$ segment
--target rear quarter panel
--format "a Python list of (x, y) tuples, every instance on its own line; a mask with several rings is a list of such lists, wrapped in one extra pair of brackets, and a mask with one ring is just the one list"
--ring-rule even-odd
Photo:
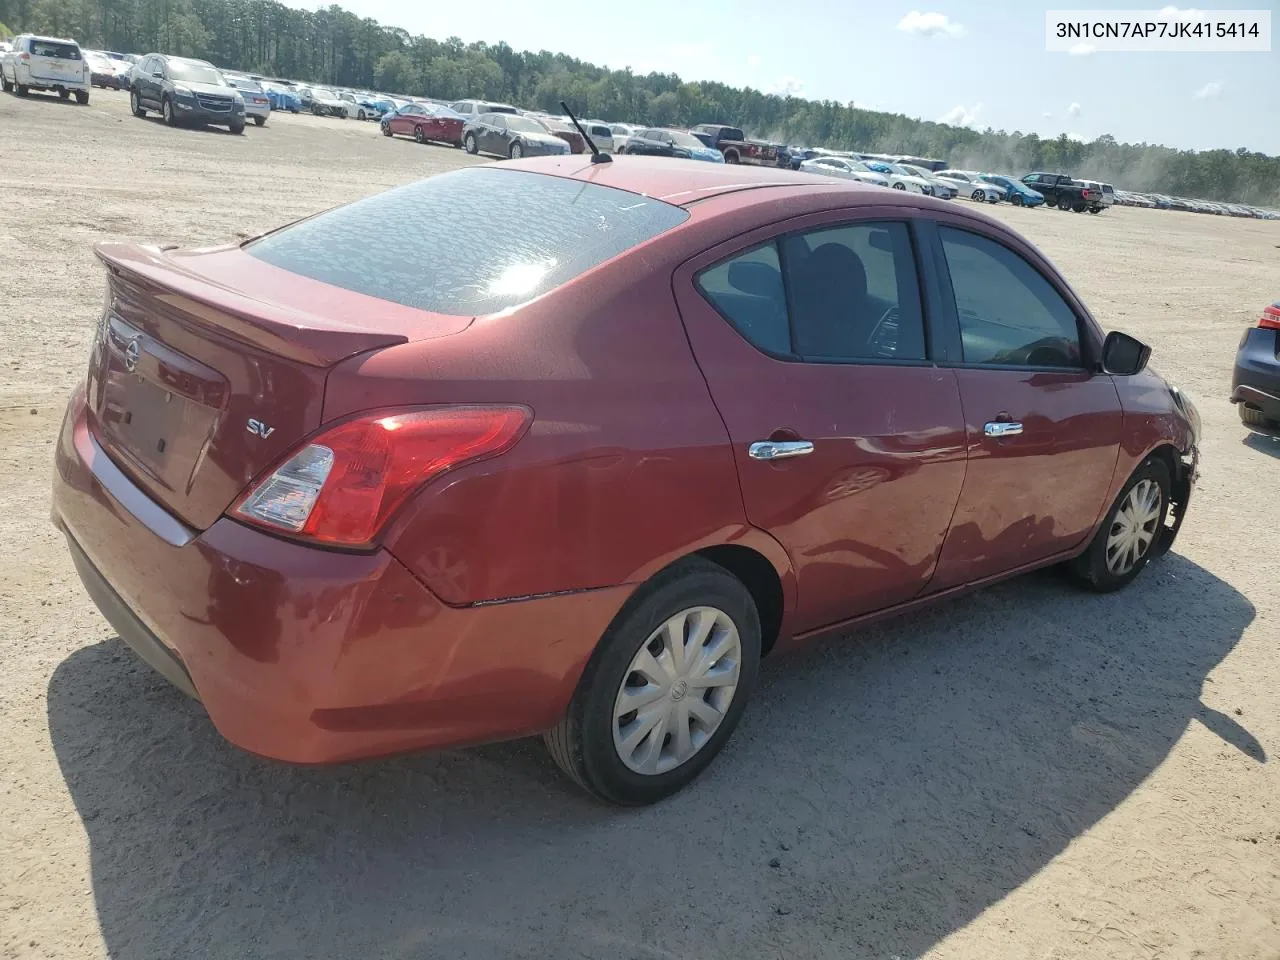
[(747, 525), (727, 433), (691, 353), (674, 300), (670, 279), (675, 266), (703, 242), (677, 229), (514, 311), (478, 320), (463, 334), (381, 351), (345, 362), (329, 376), (325, 419), (363, 409), (417, 403), (523, 403), (536, 413), (529, 433), (501, 458), (465, 466), (427, 485), (394, 520), (384, 539), (389, 549), (447, 603), (461, 604), (640, 582), (677, 558), (711, 544), (750, 544), (770, 559), (787, 584), (789, 561), (776, 542)]

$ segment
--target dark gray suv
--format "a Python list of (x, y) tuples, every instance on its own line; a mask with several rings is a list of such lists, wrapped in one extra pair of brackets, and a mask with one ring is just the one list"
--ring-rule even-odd
[(130, 78), (130, 101), (133, 114), (137, 117), (145, 117), (148, 110), (158, 110), (170, 127), (181, 124), (226, 126), (234, 134), (242, 133), (245, 126), (245, 112), (243, 98), (211, 63), (203, 61), (150, 53), (133, 66)]

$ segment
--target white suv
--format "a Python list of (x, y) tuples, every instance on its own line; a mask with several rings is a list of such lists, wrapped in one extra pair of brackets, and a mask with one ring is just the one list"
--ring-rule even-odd
[(24, 34), (14, 38), (13, 49), (0, 56), (0, 85), (6, 93), (16, 90), (17, 96), (26, 96), (29, 90), (57, 91), (64, 100), (74, 94), (79, 104), (88, 104), (91, 86), (90, 68), (77, 41)]

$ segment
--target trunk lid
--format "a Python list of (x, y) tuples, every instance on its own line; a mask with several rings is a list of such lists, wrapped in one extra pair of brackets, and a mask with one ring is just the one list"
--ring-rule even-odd
[(432, 314), (308, 279), (262, 262), (233, 247), (178, 253), (153, 247), (101, 243), (95, 251), (109, 270), (109, 290), (92, 351), (87, 384), (91, 431), (110, 458), (160, 504), (191, 527), (202, 530), (211, 525), (254, 478), (320, 426), (325, 379), (331, 366), (360, 352), (464, 330), (472, 318)]

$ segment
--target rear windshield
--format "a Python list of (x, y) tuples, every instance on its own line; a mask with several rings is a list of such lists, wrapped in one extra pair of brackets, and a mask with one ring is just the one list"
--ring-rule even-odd
[(81, 54), (79, 48), (73, 44), (36, 40), (31, 40), (29, 51), (31, 55), (76, 61), (81, 60)]
[(516, 108), (507, 105), (495, 104), (486, 104), (486, 109), (482, 112), (487, 112), (509, 114), (517, 114)]
[(435, 176), (328, 211), (244, 245), (247, 254), (293, 273), (363, 294), (438, 313), (467, 316), (494, 313), (531, 300), (595, 266), (682, 223), (689, 215), (681, 208), (637, 194), (566, 178), (516, 171), (473, 168)]

